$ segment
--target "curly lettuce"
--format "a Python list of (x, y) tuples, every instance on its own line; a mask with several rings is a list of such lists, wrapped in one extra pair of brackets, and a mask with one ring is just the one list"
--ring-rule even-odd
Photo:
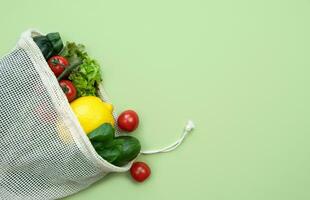
[(61, 53), (62, 56), (66, 57), (71, 64), (77, 60), (82, 60), (82, 64), (80, 65), (71, 72), (68, 78), (73, 83), (77, 90), (77, 97), (86, 96), (98, 96), (97, 92), (97, 88), (98, 84), (102, 81), (100, 71), (100, 66), (97, 61), (89, 57), (85, 50), (85, 46), (81, 44), (77, 44), (73, 42), (67, 42), (66, 45)]

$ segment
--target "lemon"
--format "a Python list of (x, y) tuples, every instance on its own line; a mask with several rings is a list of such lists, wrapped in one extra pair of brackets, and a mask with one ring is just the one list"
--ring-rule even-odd
[(72, 109), (79, 121), (86, 134), (90, 133), (92, 131), (104, 123), (108, 123), (112, 124), (113, 127), (114, 125), (114, 119), (112, 114), (113, 110), (113, 106), (111, 104), (104, 102), (99, 98), (94, 96), (84, 96), (86, 97), (81, 97), (75, 100), (70, 104)]
[(60, 120), (59, 119), (56, 123), (56, 128), (59, 138), (60, 139), (62, 143), (66, 144), (70, 144), (73, 143), (73, 137), (72, 137), (70, 132), (65, 123), (66, 122), (64, 122)]

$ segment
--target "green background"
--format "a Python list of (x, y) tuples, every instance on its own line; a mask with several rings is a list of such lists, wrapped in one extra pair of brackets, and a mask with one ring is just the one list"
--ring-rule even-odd
[(128, 108), (134, 109), (140, 114), (141, 126), (133, 135), (140, 139), (145, 150), (169, 144), (178, 138), (187, 120), (193, 119), (197, 127), (181, 147), (172, 153), (149, 156), (142, 156), (138, 159), (146, 162), (152, 167), (152, 177), (142, 184), (134, 183), (128, 174), (111, 174), (89, 188), (67, 199), (71, 200), (94, 199), (133, 199), (137, 200), (154, 199), (264, 200), (310, 200), (310, 149), (309, 145), (310, 135), (310, 96), (309, 91), (310, 55), (310, 2), (306, 0), (221, 0), (217, 1), (195, 0), (163, 0), (149, 1), (141, 0), (121, 1), (117, 0), (109, 1), (90, 0), (86, 1), (38, 1), (23, 1), (12, 0), (1, 2), (0, 12), (1, 38), (0, 54), (3, 55), (13, 48), (22, 31), (32, 27), (44, 32), (59, 31), (65, 39), (85, 44), (89, 53), (104, 66), (104, 84), (118, 112)]

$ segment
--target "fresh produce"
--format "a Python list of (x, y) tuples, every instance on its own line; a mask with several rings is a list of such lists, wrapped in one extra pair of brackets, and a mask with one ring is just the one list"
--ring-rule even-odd
[(48, 60), (48, 64), (51, 69), (57, 78), (65, 69), (65, 68), (69, 66), (69, 63), (66, 58), (62, 57), (63, 56), (55, 55), (57, 56), (53, 56)]
[(61, 80), (59, 83), (69, 102), (71, 102), (76, 98), (77, 92), (75, 87), (72, 83), (71, 81), (67, 80)]
[(57, 120), (55, 126), (56, 126), (56, 130), (59, 138), (64, 144), (73, 144), (74, 140), (70, 133), (70, 130), (68, 130), (67, 126), (63, 120)]
[(123, 112), (119, 115), (117, 122), (118, 126), (121, 130), (128, 132), (131, 132), (135, 130), (138, 126), (139, 124), (139, 118), (136, 112), (132, 110), (127, 110)]
[(65, 78), (68, 78), (69, 75), (72, 71), (73, 70), (83, 63), (82, 62), (81, 60), (74, 60), (76, 61), (72, 61), (69, 66), (65, 68), (65, 69), (57, 78), (58, 82), (59, 81)]
[(50, 33), (45, 36), (37, 36), (33, 37), (34, 42), (35, 42), (40, 49), (45, 59), (48, 60), (51, 56), (56, 55), (63, 49), (63, 43), (60, 36), (58, 32), (54, 32), (56, 33)]
[(111, 142), (113, 140), (114, 136), (115, 129), (114, 128), (111, 124), (107, 123), (105, 123), (103, 124), (94, 130), (90, 133), (88, 134), (88, 138), (97, 145), (95, 146), (98, 147), (99, 147), (99, 144), (103, 144)]
[(135, 181), (136, 180), (138, 182), (142, 182), (144, 181), (150, 176), (151, 172), (150, 168), (149, 167), (146, 163), (142, 162), (134, 162), (130, 170), (131, 175)]
[[(99, 155), (108, 162), (117, 166), (123, 166), (127, 164), (138, 156), (141, 150), (140, 142), (136, 138), (129, 136), (121, 136), (115, 137), (115, 133), (113, 111), (113, 105), (102, 101), (97, 93), (99, 84), (101, 82), (100, 65), (86, 53), (84, 45), (71, 42), (67, 42), (64, 48), (59, 33), (51, 33), (44, 36), (33, 37), (42, 52), (55, 76), (56, 76), (60, 86), (65, 94), (75, 115), (84, 131), (87, 135), (94, 148)], [(121, 129), (129, 132), (135, 130), (140, 122), (138, 116), (133, 110), (128, 110), (121, 114), (118, 120), (118, 124)], [(72, 141), (70, 134), (65, 127), (65, 123), (61, 121), (56, 121), (56, 129), (60, 139), (66, 144), (70, 144)]]
[(88, 134), (99, 126), (104, 123), (109, 123), (113, 125), (114, 127), (114, 119), (112, 113), (113, 109), (112, 105), (102, 101), (100, 98), (93, 96), (87, 96), (83, 97), (80, 97), (75, 100), (70, 104), (72, 109), (79, 121), (86, 134)]
[(67, 42), (67, 43), (64, 49), (61, 54), (62, 56), (66, 57), (69, 61), (71, 63), (73, 62), (82, 61), (82, 64), (78, 67), (72, 70), (71, 74), (69, 76), (69, 80), (71, 80), (75, 86), (77, 90), (77, 95), (78, 97), (87, 96), (97, 96), (97, 89), (98, 85), (101, 81), (100, 68), (99, 64), (93, 59), (89, 57), (87, 53), (86, 54), (84, 45), (80, 44), (76, 44), (73, 42)]
[(136, 138), (129, 136), (124, 136), (114, 137), (115, 130), (112, 125), (108, 123), (105, 123), (90, 133), (88, 136), (94, 147), (97, 153), (103, 158), (110, 163), (117, 166), (123, 166), (132, 160), (137, 157), (141, 150), (141, 146), (139, 142)]

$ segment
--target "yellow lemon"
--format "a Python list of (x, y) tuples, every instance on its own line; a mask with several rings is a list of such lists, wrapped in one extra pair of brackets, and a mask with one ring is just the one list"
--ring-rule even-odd
[(73, 137), (72, 137), (70, 132), (66, 125), (62, 120), (58, 120), (56, 123), (56, 128), (59, 138), (62, 142), (66, 144), (70, 144), (73, 143)]
[(73, 111), (77, 117), (82, 127), (86, 133), (87, 134), (89, 133), (104, 123), (108, 123), (112, 124), (113, 127), (114, 125), (114, 119), (112, 113), (113, 109), (112, 105), (102, 101), (100, 98), (93, 96), (84, 96), (86, 97), (81, 97), (75, 100), (70, 104)]

